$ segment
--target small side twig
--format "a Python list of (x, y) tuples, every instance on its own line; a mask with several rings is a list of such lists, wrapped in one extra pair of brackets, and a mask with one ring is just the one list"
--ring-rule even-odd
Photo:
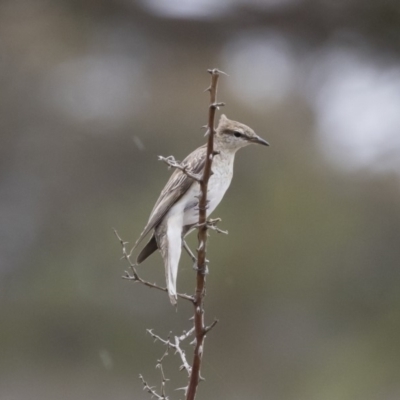
[(139, 378), (142, 382), (143, 386), (143, 390), (144, 390), (151, 394), (151, 396), (156, 398), (159, 400), (168, 400), (168, 397), (164, 394), (160, 395), (155, 391), (154, 387), (150, 387), (144, 379), (142, 375), (140, 373)]
[(179, 355), (183, 363), (180, 369), (180, 370), (185, 369), (187, 372), (189, 377), (191, 373), (191, 368), (188, 362), (187, 361), (185, 352), (182, 349), (181, 350), (179, 337), (175, 336), (175, 349), (176, 351)]
[[(169, 338), (167, 340), (162, 338), (158, 335), (153, 332), (152, 329), (147, 329), (147, 332), (152, 336), (155, 341), (159, 341), (165, 345), (169, 348), (173, 348), (174, 349), (176, 353), (178, 353), (183, 363), (180, 369), (181, 370), (186, 370), (188, 374), (189, 377), (191, 373), (191, 368), (186, 358), (186, 355), (184, 351), (180, 348), (181, 337), (175, 336), (175, 343), (171, 342)], [(190, 335), (183, 335), (184, 339)], [(164, 356), (161, 358), (164, 358), (165, 354), (164, 352)]]
[(214, 328), (215, 326), (219, 321), (218, 319), (215, 319), (212, 324), (209, 324), (211, 325), (205, 327), (205, 334), (206, 334)]
[(166, 395), (165, 387), (168, 380), (165, 376), (162, 364), (161, 362), (156, 365), (156, 368), (160, 369), (161, 377), (161, 395), (164, 400), (164, 398), (167, 399), (168, 397)]
[[(127, 252), (126, 246), (128, 242), (123, 241), (118, 232), (114, 228), (114, 232), (121, 245), (122, 249), (122, 255), (123, 253), (122, 259), (124, 259), (128, 262), (131, 272), (125, 271), (125, 275), (122, 276), (123, 279), (125, 279), (140, 283), (150, 288), (152, 288), (166, 292), (169, 290), (165, 287), (161, 287), (155, 283), (152, 283), (143, 279), (139, 276), (135, 267), (136, 265), (130, 261), (131, 254)], [(193, 297), (186, 294), (178, 294), (176, 295), (180, 298), (193, 302)]]
[(162, 156), (158, 156), (158, 160), (162, 161), (168, 165), (170, 167), (175, 168), (180, 170), (184, 173), (189, 177), (196, 181), (196, 182), (201, 183), (202, 179), (200, 175), (194, 174), (189, 171), (187, 165), (177, 162), (173, 156), (164, 157)]
[(188, 331), (183, 333), (179, 338), (179, 339), (181, 342), (191, 336), (194, 332), (194, 327), (193, 327)]

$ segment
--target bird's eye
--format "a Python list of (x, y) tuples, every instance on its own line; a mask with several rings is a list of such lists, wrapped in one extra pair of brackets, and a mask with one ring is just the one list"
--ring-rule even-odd
[(238, 138), (242, 136), (242, 133), (238, 131), (234, 131), (233, 134), (234, 132), (234, 136)]

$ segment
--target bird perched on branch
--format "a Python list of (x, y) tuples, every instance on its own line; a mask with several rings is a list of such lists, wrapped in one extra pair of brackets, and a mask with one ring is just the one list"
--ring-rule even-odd
[[(177, 299), (176, 285), (178, 268), (182, 246), (188, 251), (192, 258), (196, 259), (186, 244), (184, 237), (194, 229), (199, 220), (199, 211), (198, 207), (200, 191), (200, 185), (194, 178), (189, 175), (202, 177), (207, 151), (207, 145), (203, 145), (187, 156), (181, 164), (189, 174), (181, 169), (176, 169), (162, 191), (151, 213), (147, 224), (134, 246), (133, 251), (147, 234), (154, 231), (149, 241), (139, 254), (137, 258), (137, 264), (141, 263), (156, 250), (160, 250), (165, 266), (167, 288), (171, 303), (176, 305)], [(212, 174), (209, 180), (207, 198), (208, 202), (207, 217), (213, 212), (222, 199), (232, 180), (234, 159), (236, 151), (252, 143), (268, 146), (268, 142), (261, 138), (249, 127), (241, 123), (230, 120), (223, 114), (215, 131), (214, 142), (215, 155), (212, 164)]]

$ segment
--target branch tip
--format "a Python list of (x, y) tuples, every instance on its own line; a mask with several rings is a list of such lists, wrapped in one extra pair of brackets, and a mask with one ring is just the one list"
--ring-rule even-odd
[(209, 333), (208, 332), (214, 328), (219, 321), (218, 319), (215, 319), (212, 324), (206, 327), (204, 333), (205, 334)]
[(217, 102), (210, 104), (209, 108), (210, 107), (212, 109), (219, 109), (219, 108), (224, 106), (227, 105), (223, 102)]
[(226, 76), (230, 76), (228, 74), (222, 71), (217, 68), (213, 68), (215, 69), (209, 69), (206, 71), (212, 75), (217, 75), (222, 74)]

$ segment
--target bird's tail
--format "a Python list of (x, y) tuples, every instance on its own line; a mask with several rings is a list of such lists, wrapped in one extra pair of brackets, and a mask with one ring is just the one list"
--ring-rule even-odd
[(169, 240), (168, 252), (168, 256), (164, 260), (165, 266), (166, 280), (169, 297), (172, 305), (176, 305), (177, 301), (177, 288), (176, 290), (177, 282), (177, 278), (179, 261), (181, 253), (181, 238), (179, 234), (179, 240), (177, 237), (177, 240), (172, 242)]
[(156, 229), (155, 235), (165, 266), (166, 283), (171, 305), (177, 305), (177, 278), (179, 261), (181, 254), (182, 240), (180, 231), (176, 230), (176, 232), (169, 230), (167, 235), (163, 229)]
[(176, 279), (177, 275), (172, 268), (166, 268), (166, 279), (169, 297), (172, 305), (176, 305), (177, 303)]

